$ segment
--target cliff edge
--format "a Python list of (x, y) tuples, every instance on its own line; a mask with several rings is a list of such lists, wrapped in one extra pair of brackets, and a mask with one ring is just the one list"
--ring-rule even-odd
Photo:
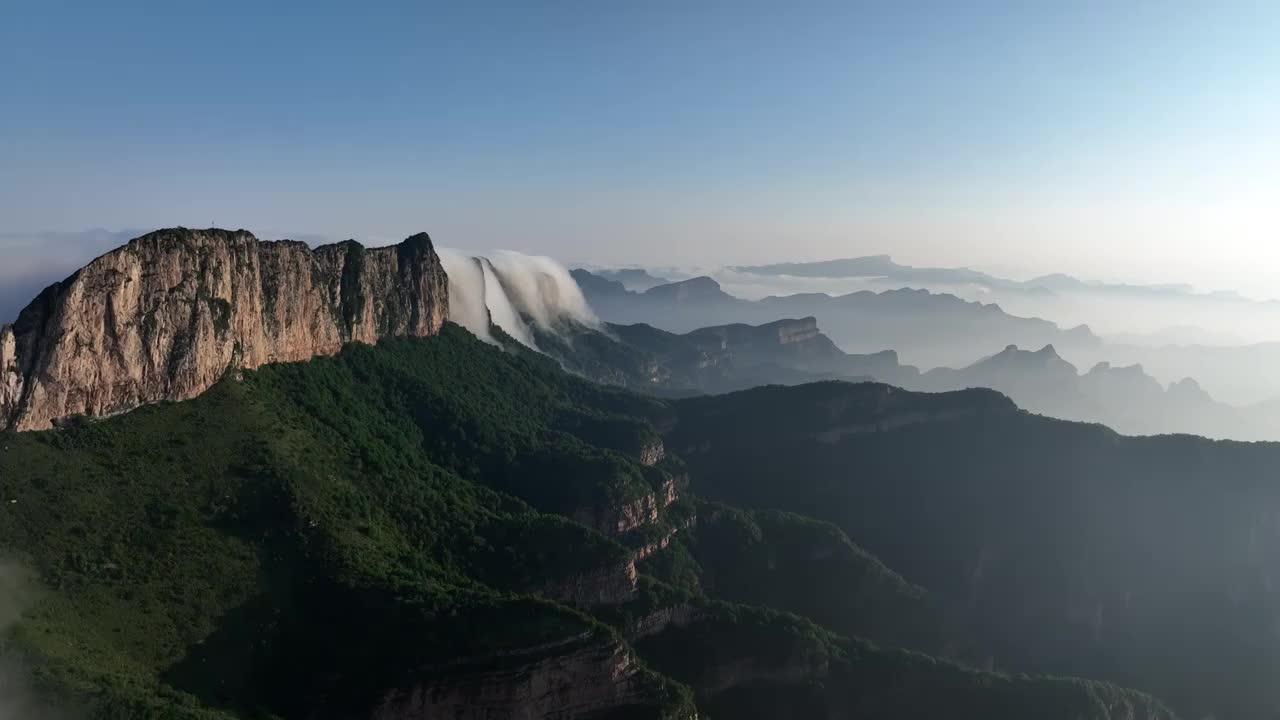
[(156, 401), (190, 399), (212, 386), (229, 370), (336, 353), (348, 341), (374, 342), (389, 335), (429, 336), (437, 333), (448, 315), (447, 278), (429, 237), (423, 232), (391, 247), (367, 248), (353, 241), (314, 248), (295, 241), (264, 242), (243, 230), (173, 228), (150, 233), (96, 259), (64, 281), (50, 286), (23, 310), (14, 324), (0, 327), (0, 429), (43, 430), (75, 415), (108, 416)]

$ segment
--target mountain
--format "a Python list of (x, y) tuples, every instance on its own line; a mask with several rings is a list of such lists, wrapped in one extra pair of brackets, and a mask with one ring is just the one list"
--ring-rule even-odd
[(733, 304), (737, 299), (724, 292), (717, 281), (707, 276), (700, 276), (694, 278), (652, 287), (644, 292), (642, 296), (655, 302), (679, 304), (716, 304), (720, 303)]
[[(732, 711), (738, 717), (769, 718), (788, 705), (806, 717), (852, 718), (856, 707), (879, 707), (891, 717), (925, 717), (949, 707), (979, 717), (1020, 717), (1030, 707), (1046, 718), (1169, 718), (1171, 713), (1151, 697), (1100, 683), (995, 675), (845, 637), (765, 602), (831, 619), (842, 630), (941, 648), (945, 628), (922, 588), (912, 586), (832, 526), (795, 516), (700, 504), (687, 495), (690, 479), (644, 418), (671, 416), (665, 404), (586, 383), (512, 342), (504, 352), (448, 324), (435, 337), (391, 339), (302, 363), (269, 365), (220, 382), (196, 400), (149, 406), (121, 416), (58, 431), (9, 435), (0, 463), (11, 504), (0, 517), (0, 545), (28, 556), (48, 589), (11, 640), (39, 672), (44, 689), (75, 699), (97, 717), (441, 717), (525, 714), (561, 717), (691, 718), (694, 708)], [(708, 526), (697, 531), (697, 584), (670, 585), (648, 571), (680, 581), (663, 555), (706, 514)], [(793, 573), (796, 584), (759, 593), (780, 571)], [(761, 533), (759, 545), (736, 545), (741, 533)], [(776, 559), (762, 565), (762, 546)]]
[(1138, 295), (1193, 295), (1195, 291), (1191, 285), (1182, 283), (1137, 285), (1118, 283), (1100, 283), (1088, 282), (1072, 276), (1060, 273), (1056, 273), (1037, 277), (1021, 283), (1026, 286), (1042, 288), (1059, 292), (1074, 292), (1097, 291)]
[[(1184, 283), (1145, 284), (1089, 281), (1058, 272), (1026, 280), (1015, 280), (965, 268), (910, 267), (893, 262), (889, 256), (871, 256), (819, 262), (733, 267), (719, 274), (742, 296), (806, 292), (819, 288), (832, 292), (910, 288), (955, 294), (966, 300), (997, 304), (1012, 316), (1045, 318), (1065, 327), (1087, 324), (1111, 343), (1130, 344), (1156, 348), (1166, 345), (1238, 345), (1280, 341), (1280, 300), (1259, 300), (1232, 291), (1202, 291)], [(1190, 375), (1198, 376), (1215, 395), (1239, 404), (1274, 395), (1255, 385), (1245, 398), (1229, 397), (1230, 371), (1226, 366), (1210, 368), (1210, 372), (1181, 371), (1161, 381), (1168, 382)], [(990, 348), (1012, 343), (1035, 348), (1051, 341), (1064, 350), (1082, 350), (1051, 339), (1027, 342), (1012, 337), (990, 339)], [(955, 366), (962, 358), (933, 363), (909, 355), (914, 363)], [(1107, 357), (1080, 352), (1079, 362), (1088, 365)], [(1140, 362), (1152, 369), (1156, 363), (1125, 358), (1121, 364)], [(825, 326), (833, 328), (829, 320), (819, 315)]]
[[(921, 373), (915, 366), (901, 364), (896, 350), (859, 354), (844, 353), (818, 326), (816, 317), (780, 320), (759, 325), (718, 325), (682, 333), (667, 332), (646, 324), (610, 325), (605, 335), (594, 337), (589, 329), (569, 343), (550, 343), (545, 346), (568, 368), (594, 380), (664, 396), (677, 396), (734, 391), (767, 384), (792, 385), (821, 380), (875, 380), (915, 390), (937, 392), (976, 387), (993, 388), (1012, 397), (1019, 406), (1050, 417), (1101, 423), (1127, 434), (1187, 433), (1240, 440), (1280, 440), (1280, 412), (1274, 404), (1265, 402), (1236, 407), (1216, 400), (1188, 376), (1164, 385), (1138, 364), (1120, 365), (1101, 360), (1083, 374), (1050, 344), (1037, 351), (1022, 350), (1013, 344), (996, 354), (958, 368), (940, 367)], [(608, 304), (602, 293), (635, 300), (637, 296), (616, 285), (603, 284), (589, 274), (579, 273), (575, 279), (598, 304)], [(709, 279), (694, 286), (703, 288), (705, 305), (714, 305), (722, 313), (735, 313), (744, 303), (715, 291)], [(659, 291), (688, 297), (689, 292), (680, 285)]]
[(744, 507), (777, 509), (832, 523), (952, 612), (955, 621), (972, 630), (993, 668), (1089, 676), (1143, 689), (1166, 699), (1184, 717), (1265, 718), (1280, 708), (1280, 692), (1267, 679), (1280, 664), (1280, 642), (1270, 630), (1280, 613), (1273, 580), (1280, 553), (1280, 493), (1272, 480), (1280, 463), (1280, 444), (1217, 442), (1186, 436), (1127, 439), (1099, 425), (1060, 421), (1029, 414), (989, 389), (922, 395), (880, 384), (819, 383), (795, 387), (769, 387), (674, 402), (677, 421), (665, 430), (666, 445), (686, 460), (700, 497)]
[(1051, 344), (1035, 352), (1021, 350), (1015, 345), (1010, 345), (1000, 352), (961, 369), (937, 368), (923, 374), (912, 387), (934, 391), (954, 390), (972, 387), (992, 388), (1008, 395), (1025, 408), (1058, 416), (1078, 419), (1092, 410), (1082, 392), (1076, 368), (1059, 356)]
[(580, 268), (576, 268), (571, 271), (571, 276), (585, 294), (600, 296), (620, 296), (632, 293), (622, 282)]
[(16, 322), (0, 329), (0, 428), (41, 429), (75, 415), (105, 416), (158, 400), (191, 398), (207, 389), (231, 368), (253, 368), (269, 362), (304, 360), (319, 354), (333, 354), (349, 341), (371, 342), (390, 335), (427, 336), (438, 331), (448, 312), (445, 274), (426, 234), (417, 235), (394, 247), (366, 249), (354, 241), (312, 249), (300, 242), (260, 242), (246, 231), (175, 229), (152, 232), (100, 257), (65, 280), (49, 287), (21, 312)]
[(1272, 370), (1280, 365), (1280, 343), (1259, 343), (1239, 346), (1221, 346), (1186, 344), (1163, 345), (1155, 347), (1127, 344), (1111, 344), (1093, 349), (1073, 349), (1071, 356), (1079, 362), (1108, 362), (1126, 365), (1140, 364), (1150, 373), (1164, 382), (1171, 382), (1186, 377), (1195, 377), (1218, 399), (1237, 405), (1249, 405), (1271, 398), (1280, 398), (1280, 377)]
[(744, 365), (773, 366), (792, 369), (827, 378), (881, 377), (887, 381), (915, 376), (917, 369), (900, 365), (896, 352), (890, 350), (861, 355), (845, 353), (830, 338), (820, 331), (816, 318), (811, 316), (798, 319), (785, 319), (757, 326), (739, 324), (701, 328), (682, 336), (702, 348), (719, 349), (732, 354), (737, 362)]
[(819, 330), (814, 317), (781, 320), (756, 326), (741, 324), (701, 328), (685, 334), (669, 333), (646, 324), (608, 325), (602, 331), (580, 326), (569, 335), (541, 334), (537, 345), (562, 363), (565, 368), (598, 382), (667, 397), (732, 391), (767, 384), (798, 384), (826, 379), (912, 381), (920, 374), (915, 367), (901, 365), (893, 350), (864, 355), (846, 354)]
[(642, 292), (656, 286), (670, 283), (670, 280), (652, 275), (647, 270), (638, 268), (623, 268), (612, 270), (599, 270), (595, 273), (606, 279), (619, 282), (628, 290)]
[(757, 325), (783, 318), (814, 317), (836, 343), (852, 352), (869, 353), (892, 348), (914, 363), (933, 366), (965, 363), (994, 347), (1012, 343), (1037, 346), (1048, 344), (1074, 348), (1092, 348), (1100, 342), (1086, 326), (1066, 330), (1044, 320), (1009, 315), (996, 306), (962, 300), (952, 295), (910, 290), (894, 290), (878, 293), (864, 291), (838, 296), (815, 293), (766, 298), (756, 301), (741, 300), (725, 292), (713, 278), (703, 277), (656, 287), (639, 294), (579, 269), (573, 273), (588, 302), (600, 317), (615, 324), (643, 323), (678, 333), (729, 323)]
[(812, 278), (874, 278), (894, 282), (948, 285), (962, 285), (969, 284), (1002, 289), (1015, 289), (1021, 287), (1019, 283), (967, 268), (920, 268), (898, 264), (888, 254), (862, 257), (798, 263), (782, 263), (754, 266), (732, 266), (734, 271), (766, 276), (781, 275)]
[(1138, 365), (1117, 366), (1101, 361), (1083, 375), (1050, 345), (1033, 352), (1013, 346), (963, 368), (936, 368), (924, 373), (901, 362), (893, 350), (861, 355), (842, 352), (818, 327), (815, 318), (783, 319), (757, 326), (742, 324), (701, 328), (685, 334), (670, 333), (645, 324), (607, 326), (603, 331), (581, 326), (567, 335), (541, 334), (537, 344), (567, 369), (598, 382), (664, 397), (678, 397), (741, 390), (768, 384), (794, 385), (823, 380), (879, 381), (914, 390), (940, 392), (977, 387), (996, 389), (1012, 398), (1021, 407), (1050, 417), (1103, 423), (1125, 434), (1187, 433), (1240, 440), (1280, 440), (1280, 408), (1269, 402), (1241, 408), (1218, 402), (1191, 377), (1164, 386)]
[(449, 324), (436, 338), (390, 340), (375, 348), (356, 343), (338, 355), (298, 364), (275, 364), (222, 381), (195, 401), (154, 406), (68, 431), (13, 434), (0, 460), (7, 496), (20, 500), (0, 521), (4, 547), (26, 552), (54, 595), (19, 632), (19, 641), (44, 675), (101, 712), (132, 718), (148, 708), (180, 718), (216, 710), (229, 716), (341, 717), (431, 717), (451, 706), (578, 714), (633, 708), (638, 717), (684, 717), (682, 690), (646, 669), (618, 634), (581, 611), (626, 602), (635, 592), (634, 548), (678, 500), (682, 479), (644, 424), (616, 413), (641, 400), (578, 383), (535, 355), (501, 352)]
[(1004, 351), (962, 369), (938, 368), (920, 375), (918, 379), (905, 378), (899, 383), (913, 389), (938, 392), (973, 387), (993, 388), (1012, 397), (1020, 407), (1052, 417), (1102, 423), (1122, 433), (1139, 435), (1182, 433), (1241, 440), (1280, 440), (1280, 412), (1266, 403), (1241, 408), (1218, 402), (1191, 377), (1164, 386), (1139, 365), (1117, 366), (1103, 360), (1082, 374), (1050, 345), (1033, 352), (1009, 346)]
[[(0, 503), (0, 590), (6, 609), (5, 688), (27, 679), (31, 695), (93, 720), (139, 717), (190, 720), (347, 718), (546, 717), (582, 719), (953, 717), (1172, 720), (1174, 714), (1152, 695), (1100, 681), (982, 671), (960, 663), (987, 654), (983, 637), (933, 590), (898, 573), (836, 525), (797, 514), (702, 500), (694, 492), (703, 481), (666, 447), (662, 434), (698, 427), (699, 409), (590, 383), (491, 324), (481, 336), (443, 319), (456, 283), (470, 303), (499, 289), (445, 276), (425, 235), (381, 251), (350, 244), (315, 250), (257, 242), (245, 232), (170, 230), (143, 237), (47, 291), (13, 337), (36, 338), (17, 347), (56, 348), (38, 368), (63, 367), (69, 334), (85, 341), (75, 357), (144, 374), (158, 346), (171, 367), (187, 368), (234, 336), (235, 357), (264, 357), (261, 363), (232, 362), (187, 401), (167, 390), (41, 431), (4, 433), (0, 453), (5, 503)], [(796, 348), (806, 361), (831, 350), (808, 321), (765, 328), (716, 328), (694, 338), (769, 356)], [(531, 280), (542, 294), (514, 287), (503, 301), (512, 310), (548, 309), (549, 275), (523, 277), (464, 260), (502, 285)], [(81, 372), (70, 396), (106, 397), (116, 375)], [(972, 395), (937, 399), (963, 415)], [(526, 329), (546, 335), (563, 323), (531, 320)], [(141, 330), (124, 320), (141, 309)], [(1013, 407), (1000, 397), (979, 407)]]
[[(1052, 273), (1021, 281), (1004, 278), (968, 268), (915, 267), (894, 262), (889, 254), (820, 261), (729, 267), (734, 271), (763, 276), (788, 276), (806, 278), (865, 278), (925, 287), (971, 285), (981, 286), (992, 290), (1021, 291), (1044, 294), (1061, 293), (1103, 293), (1138, 296), (1189, 296), (1198, 294), (1193, 286), (1184, 283), (1136, 284), (1091, 282), (1063, 273)], [(1236, 293), (1198, 293), (1205, 298), (1236, 302), (1253, 302)]]

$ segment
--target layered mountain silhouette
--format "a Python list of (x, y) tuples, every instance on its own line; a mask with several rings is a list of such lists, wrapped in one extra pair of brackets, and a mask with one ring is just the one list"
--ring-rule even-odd
[(1169, 380), (1190, 376), (1198, 379), (1220, 399), (1235, 405), (1245, 406), (1280, 397), (1280, 375), (1274, 371), (1280, 364), (1280, 343), (1258, 343), (1232, 346), (1193, 344), (1167, 344), (1153, 347), (1133, 344), (1111, 343), (1079, 354), (1096, 362), (1105, 361), (1123, 365), (1139, 364), (1154, 375)]
[(1102, 361), (1083, 374), (1072, 364), (1060, 357), (1051, 345), (1034, 352), (1011, 346), (1000, 352), (962, 369), (938, 368), (923, 374), (909, 386), (923, 390), (948, 390), (963, 387), (989, 387), (1010, 395), (1022, 408), (1053, 417), (1102, 423), (1125, 434), (1183, 433), (1243, 440), (1280, 440), (1280, 417), (1266, 404), (1239, 408), (1216, 401), (1191, 377), (1164, 386), (1139, 365), (1117, 366)]
[(776, 276), (780, 275), (813, 278), (864, 278), (906, 283), (952, 285), (971, 284), (1003, 289), (1050, 290), (1033, 282), (1025, 284), (966, 268), (922, 268), (902, 265), (893, 261), (889, 254), (810, 262), (786, 263), (752, 266), (733, 266), (732, 270), (764, 276)]
[(816, 293), (769, 297), (756, 301), (743, 300), (726, 293), (716, 280), (706, 276), (654, 287), (641, 293), (629, 291), (622, 284), (576, 269), (573, 274), (593, 308), (605, 320), (619, 324), (645, 323), (673, 332), (688, 332), (701, 327), (731, 323), (761, 324), (782, 318), (814, 317), (837, 344), (854, 352), (877, 352), (891, 347), (917, 364), (932, 366), (965, 363), (1009, 342), (1037, 347), (1046, 344), (1073, 347), (1094, 347), (1101, 341), (1085, 326), (1065, 329), (1042, 319), (1011, 316), (995, 305), (966, 301), (952, 295), (905, 289), (877, 293), (866, 291), (837, 296)]
[(1053, 273), (1022, 281), (1005, 278), (969, 268), (914, 267), (897, 263), (887, 254), (820, 261), (783, 263), (749, 266), (731, 266), (731, 270), (762, 276), (787, 276), (803, 278), (861, 278), (926, 287), (936, 285), (974, 285), (996, 290), (1038, 293), (1100, 293), (1136, 297), (1178, 297), (1195, 296), (1213, 301), (1251, 303), (1249, 299), (1232, 292), (1198, 293), (1192, 285), (1182, 283), (1142, 284), (1098, 282), (1084, 280), (1064, 273)]
[(1164, 386), (1139, 365), (1115, 366), (1102, 361), (1084, 373), (1060, 356), (1052, 344), (1033, 351), (1012, 346), (964, 367), (924, 370), (902, 363), (894, 350), (865, 354), (847, 354), (822, 332), (813, 317), (777, 321), (756, 326), (741, 324), (707, 327), (678, 335), (645, 324), (609, 326), (602, 332), (582, 327), (570, 340), (546, 338), (541, 344), (567, 368), (597, 381), (663, 396), (682, 396), (733, 391), (768, 384), (794, 385), (821, 380), (877, 381), (920, 391), (939, 392), (972, 388), (992, 388), (1009, 396), (1022, 408), (1051, 417), (1100, 423), (1126, 434), (1142, 435), (1182, 433), (1241, 440), (1280, 440), (1280, 405), (1271, 402), (1239, 407), (1217, 401), (1191, 377)]
[[(739, 318), (807, 317), (821, 326), (820, 341), (805, 347), (810, 359), (801, 362), (793, 350), (766, 361), (739, 351), (735, 382), (684, 379), (674, 384), (682, 389), (715, 392), (767, 383), (793, 384), (810, 380), (871, 378), (909, 388), (935, 391), (987, 386), (1008, 394), (1023, 407), (1055, 417), (1104, 423), (1122, 432), (1134, 434), (1185, 433), (1245, 440), (1280, 439), (1280, 417), (1267, 399), (1280, 394), (1270, 370), (1272, 344), (1235, 347), (1171, 346), (1159, 348), (1103, 343), (1084, 327), (1065, 331), (1046, 321), (1009, 315), (998, 308), (922, 291), (859, 292), (843, 296), (808, 294), (745, 301), (725, 292), (713, 278), (705, 277), (659, 286), (639, 294), (584, 270), (573, 273), (591, 305), (615, 324), (615, 338), (645, 351), (658, 329), (623, 331), (627, 320), (652, 320), (665, 330), (681, 328), (698, 318), (717, 318), (710, 326), (668, 333), (692, 339)], [(1202, 375), (1229, 392), (1235, 404), (1218, 401), (1197, 382)], [(922, 373), (917, 363), (902, 364), (899, 357), (951, 360)], [(1094, 359), (1085, 371), (1065, 359), (1063, 355)], [(669, 352), (662, 365), (675, 371), (684, 361)], [(761, 329), (799, 320), (760, 322)], [(829, 332), (828, 320), (845, 330)], [(858, 353), (844, 353), (840, 347), (857, 347)], [(748, 327), (750, 319), (733, 323)], [(723, 358), (714, 366), (728, 367)], [(1007, 347), (994, 355), (992, 347)]]

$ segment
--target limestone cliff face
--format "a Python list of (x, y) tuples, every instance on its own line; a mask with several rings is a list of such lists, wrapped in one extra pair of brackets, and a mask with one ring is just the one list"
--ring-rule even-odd
[(638, 459), (643, 465), (652, 466), (663, 460), (666, 456), (665, 448), (664, 444), (660, 438), (655, 437), (650, 439), (643, 444), (638, 453)]
[(246, 231), (175, 229), (155, 231), (97, 259), (64, 281), (49, 287), (21, 313), (14, 325), (0, 329), (0, 429), (43, 430), (72, 415), (106, 416), (156, 401), (189, 399), (209, 388), (231, 368), (253, 368), (270, 362), (297, 361), (336, 352), (348, 341), (372, 342), (391, 335), (429, 336), (437, 333), (448, 315), (447, 278), (427, 234), (414, 235), (396, 246), (368, 249), (352, 241), (312, 249), (300, 241), (262, 242)]
[(554, 718), (558, 720), (615, 717), (656, 718), (670, 715), (673, 710), (678, 717), (693, 718), (695, 714), (691, 708), (681, 711), (663, 706), (649, 679), (642, 674), (629, 649), (617, 640), (592, 638), (524, 660), (508, 657), (505, 668), (478, 672), (451, 672), (443, 677), (390, 693), (372, 715), (373, 720), (490, 720), (494, 718)]
[(571, 516), (575, 521), (592, 528), (608, 536), (618, 536), (657, 521), (662, 511), (678, 498), (678, 479), (668, 479), (656, 490), (647, 492), (634, 500), (613, 505), (585, 506), (578, 508)]

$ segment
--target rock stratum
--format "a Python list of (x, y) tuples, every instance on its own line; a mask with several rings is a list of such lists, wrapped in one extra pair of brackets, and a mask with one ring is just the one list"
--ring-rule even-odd
[(423, 232), (391, 247), (365, 248), (354, 240), (315, 248), (293, 241), (264, 242), (245, 231), (173, 229), (150, 233), (96, 259), (65, 280), (49, 287), (22, 311), (14, 325), (0, 327), (0, 429), (43, 430), (74, 416), (107, 416), (161, 400), (188, 400), (209, 388), (229, 370), (333, 354), (350, 341), (373, 342), (386, 336), (429, 336), (438, 332), (448, 315), (447, 278), (429, 237)]

